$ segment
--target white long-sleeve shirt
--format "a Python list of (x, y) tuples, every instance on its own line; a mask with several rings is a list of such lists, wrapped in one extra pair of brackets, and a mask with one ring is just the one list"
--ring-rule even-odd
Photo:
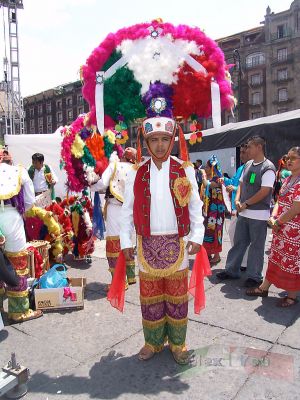
[[(33, 182), (35, 193), (39, 193), (48, 190), (48, 185), (44, 174), (45, 166), (44, 166), (39, 170), (35, 169), (34, 173)], [(58, 183), (58, 179), (54, 171), (51, 166), (48, 165), (52, 176), (52, 180), (56, 183), (54, 184)]]
[(24, 198), (25, 210), (27, 210), (33, 206), (35, 202), (35, 195), (33, 183), (28, 174), (27, 170), (23, 167), (22, 168), (22, 175), (21, 175)]
[[(162, 235), (178, 233), (178, 228), (176, 216), (170, 190), (169, 184), (170, 156), (166, 161), (162, 163), (162, 168), (159, 170), (151, 159), (150, 174), (150, 189), (151, 197), (150, 220), (150, 230), (152, 235)], [(203, 204), (198, 193), (198, 187), (195, 176), (194, 169), (190, 166), (185, 169), (186, 175), (192, 185), (192, 192), (188, 206), (189, 210), (190, 222), (191, 230), (187, 240), (197, 243), (202, 244), (203, 240), (204, 232), (202, 209)], [(120, 223), (121, 221), (120, 240), (122, 249), (132, 247), (132, 243), (131, 239), (134, 226), (133, 222), (134, 184), (137, 171), (133, 169), (129, 173), (125, 188), (124, 201), (121, 212)]]

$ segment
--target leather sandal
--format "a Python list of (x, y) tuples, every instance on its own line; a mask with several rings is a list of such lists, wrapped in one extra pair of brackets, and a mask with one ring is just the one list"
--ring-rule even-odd
[(12, 318), (9, 319), (10, 323), (14, 324), (15, 323), (20, 323), (35, 319), (39, 318), (43, 316), (43, 314), (42, 310), (35, 310), (35, 311), (30, 309), (28, 312), (19, 318), (16, 319)]
[(185, 365), (189, 364), (190, 360), (190, 355), (188, 351), (187, 350), (183, 350), (177, 349), (178, 350), (171, 351), (173, 357), (176, 363), (177, 363), (180, 365)]
[(148, 345), (144, 345), (141, 349), (138, 354), (138, 359), (141, 361), (146, 361), (152, 358), (155, 354), (155, 353)]
[(217, 265), (217, 264), (221, 262), (221, 258), (219, 256), (219, 258), (215, 260), (214, 258), (213, 260), (213, 258), (209, 260), (211, 266)]
[(268, 297), (268, 290), (264, 290), (259, 287), (253, 287), (246, 290), (246, 295), (256, 297)]
[(286, 308), (296, 305), (299, 301), (298, 302), (297, 298), (294, 298), (287, 296), (282, 299), (279, 300), (277, 304), (277, 307)]

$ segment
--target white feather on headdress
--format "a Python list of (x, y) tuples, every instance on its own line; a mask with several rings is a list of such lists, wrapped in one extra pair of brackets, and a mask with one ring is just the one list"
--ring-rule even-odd
[(149, 88), (149, 84), (158, 81), (165, 84), (169, 84), (176, 83), (177, 79), (176, 73), (184, 62), (185, 56), (191, 54), (198, 55), (202, 52), (194, 41), (188, 41), (180, 39), (174, 40), (168, 35), (154, 39), (149, 37), (133, 41), (131, 40), (124, 40), (118, 48), (128, 60), (127, 66), (133, 73), (136, 80), (142, 85), (141, 94), (144, 94)]

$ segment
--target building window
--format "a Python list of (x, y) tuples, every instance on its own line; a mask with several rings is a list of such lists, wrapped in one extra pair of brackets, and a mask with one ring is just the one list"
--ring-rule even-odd
[(34, 126), (32, 127), (30, 127), (30, 134), (35, 134), (35, 130)]
[(42, 104), (39, 104), (38, 107), (38, 115), (42, 115), (43, 110), (42, 109)]
[(47, 126), (47, 133), (50, 134), (52, 133), (52, 123), (48, 123)]
[(34, 116), (34, 108), (30, 108), (29, 111), (30, 118), (33, 118)]
[(251, 116), (252, 119), (256, 119), (261, 117), (261, 112), (253, 112)]
[(58, 112), (57, 115), (57, 122), (62, 122), (63, 118), (62, 117), (62, 112)]
[(78, 107), (77, 110), (78, 115), (85, 113), (84, 112), (84, 111), (83, 107)]
[(277, 73), (277, 77), (278, 81), (287, 80), (288, 76), (288, 70), (286, 69), (280, 69), (282, 70), (278, 70)]
[(252, 94), (252, 105), (256, 105), (260, 104), (260, 92), (256, 92)]
[(51, 113), (51, 102), (47, 102), (49, 103), (46, 103), (46, 111), (47, 113)]
[(83, 104), (83, 96), (82, 95), (78, 95), (77, 98), (77, 104)]
[(279, 39), (283, 38), (287, 36), (287, 25), (285, 24), (283, 25), (278, 25), (277, 28), (277, 38)]
[(38, 125), (40, 125), (38, 126), (43, 125), (43, 117), (39, 117), (38, 120)]
[(56, 102), (56, 106), (57, 110), (61, 110), (62, 108), (62, 104), (61, 100), (60, 100)]
[(288, 111), (288, 109), (286, 108), (281, 108), (279, 109), (278, 110), (278, 114), (280, 114)]
[(49, 116), (48, 114), (47, 119), (47, 124), (51, 123), (52, 125), (52, 116), (51, 115)]
[(257, 65), (260, 65), (265, 63), (265, 57), (264, 53), (255, 53), (248, 55), (246, 58), (246, 67), (249, 68), (253, 67)]
[(279, 102), (288, 100), (288, 92), (286, 88), (283, 88), (278, 90), (278, 100)]
[(34, 128), (34, 120), (32, 120), (34, 119), (30, 120), (30, 129), (33, 128)]
[(72, 120), (73, 118), (73, 110), (68, 110), (67, 113), (68, 117), (68, 121)]
[(66, 100), (66, 103), (67, 107), (71, 107), (73, 102), (72, 101), (72, 97), (68, 97)]
[(252, 75), (251, 78), (251, 85), (256, 85), (261, 83), (261, 75), (259, 74), (254, 74), (256, 75)]
[(40, 125), (38, 131), (39, 134), (43, 134), (43, 125)]
[(279, 61), (283, 61), (287, 60), (287, 48), (282, 48), (284, 49), (278, 49), (277, 52), (277, 60)]

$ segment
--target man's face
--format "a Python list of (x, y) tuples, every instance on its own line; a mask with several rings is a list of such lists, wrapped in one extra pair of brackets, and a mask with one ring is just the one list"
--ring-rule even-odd
[(32, 166), (33, 165), (35, 169), (40, 170), (43, 166), (43, 162), (41, 162), (37, 160), (33, 160), (32, 162)]
[(243, 164), (247, 162), (249, 160), (248, 151), (248, 147), (246, 146), (242, 147), (241, 146), (240, 153), (240, 157), (241, 161)]
[(163, 159), (169, 149), (171, 141), (171, 137), (169, 135), (163, 134), (153, 134), (148, 140), (148, 145), (153, 155), (158, 159)]
[(248, 160), (253, 159), (259, 154), (260, 154), (261, 150), (262, 150), (262, 146), (259, 144), (257, 144), (254, 142), (249, 141), (247, 145), (247, 154), (249, 158), (250, 159)]

